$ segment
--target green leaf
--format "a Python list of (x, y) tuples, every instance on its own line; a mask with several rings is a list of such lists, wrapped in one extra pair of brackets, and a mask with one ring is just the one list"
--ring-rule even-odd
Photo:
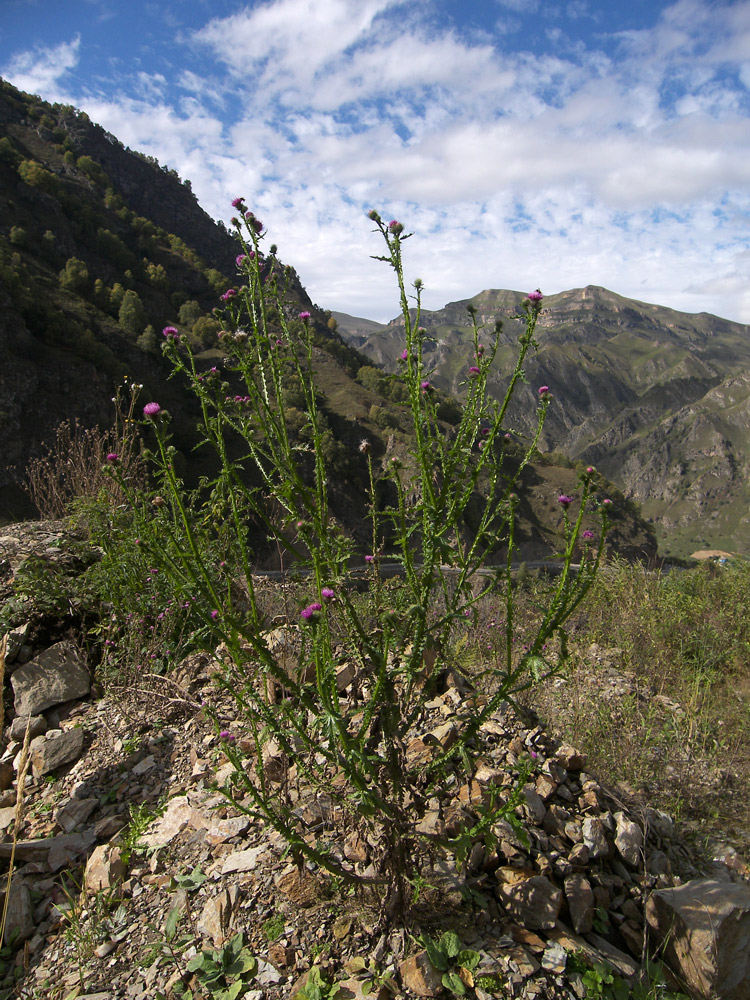
[(239, 980), (227, 989), (216, 995), (216, 1000), (236, 1000), (236, 999), (245, 986), (241, 980)]
[(166, 941), (170, 942), (174, 938), (181, 914), (179, 907), (175, 906), (170, 910), (165, 923), (164, 933)]
[(430, 962), (438, 971), (445, 972), (449, 967), (449, 962), (446, 956), (436, 943), (430, 939), (425, 939), (424, 944), (426, 953)]
[(441, 937), (439, 943), (439, 947), (448, 958), (455, 959), (461, 951), (461, 941), (457, 934), (453, 931), (445, 931)]
[(456, 958), (456, 964), (470, 971), (476, 968), (480, 960), (480, 954), (476, 951), (472, 949), (463, 949)]
[(465, 985), (459, 976), (454, 972), (447, 972), (442, 977), (442, 982), (443, 986), (457, 996), (464, 996), (466, 992)]

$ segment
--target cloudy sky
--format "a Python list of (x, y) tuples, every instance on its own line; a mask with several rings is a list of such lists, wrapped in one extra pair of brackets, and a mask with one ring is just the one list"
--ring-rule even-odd
[(79, 107), (131, 147), (149, 153), (190, 180), (201, 204), (214, 218), (229, 220), (231, 198), (241, 194), (267, 226), (282, 258), (295, 266), (314, 301), (324, 307), (384, 321), (399, 312), (391, 278), (385, 266), (369, 258), (380, 250), (365, 212), (375, 206), (386, 219), (398, 218), (415, 234), (407, 245), (407, 275), (424, 279), (429, 309), (491, 287), (552, 292), (598, 283), (625, 295), (693, 312), (705, 310), (750, 324), (750, 0), (568, 0), (24, 0), (2, 0), (0, 15), (0, 75), (25, 91)]

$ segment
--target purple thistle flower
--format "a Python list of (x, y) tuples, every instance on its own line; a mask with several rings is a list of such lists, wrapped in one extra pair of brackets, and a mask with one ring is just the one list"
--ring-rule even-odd
[(537, 289), (529, 293), (527, 297), (531, 302), (539, 302), (543, 299), (543, 295), (539, 289)]
[(222, 301), (228, 301), (237, 295), (237, 291), (233, 288), (228, 288), (220, 297)]
[(301, 617), (306, 620), (310, 620), (318, 611), (322, 610), (322, 604), (318, 602), (314, 602), (309, 605), (300, 612)]
[(106, 461), (110, 463), (116, 463), (119, 459), (119, 455), (115, 452), (111, 452), (106, 455)]
[(178, 329), (172, 326), (166, 326), (162, 332), (163, 335), (166, 339), (179, 340), (180, 335)]
[(545, 395), (549, 393), (549, 387), (545, 385), (544, 386), (540, 386), (538, 390), (538, 394), (541, 396)]
[(408, 351), (405, 347), (399, 356), (399, 360), (403, 362), (406, 362), (408, 358)]
[(244, 206), (244, 197), (238, 197), (233, 199), (231, 203), (232, 207), (238, 210), (242, 210)]
[(395, 235), (400, 235), (403, 231), (404, 228), (402, 224), (396, 220), (391, 220), (388, 226), (389, 231)]
[(239, 269), (242, 267), (244, 262), (247, 258), (247, 255), (241, 254), (236, 257), (236, 265)]
[(594, 538), (594, 532), (588, 529), (587, 529), (582, 532), (582, 537), (587, 540), (590, 540)]
[(379, 213), (376, 210), (372, 209), (367, 213), (368, 218), (374, 221), (379, 221), (380, 219)]
[(236, 736), (228, 730), (221, 730), (219, 734), (220, 738), (229, 741), (236, 741)]
[(469, 374), (475, 376), (479, 374), (480, 374), (480, 368), (477, 366), (470, 366), (468, 370)]
[(213, 620), (217, 619), (219, 615), (219, 611), (215, 609), (211, 611), (210, 616)]
[(557, 497), (558, 502), (564, 507), (566, 507), (573, 502), (573, 497), (563, 494), (562, 494)]
[(602, 502), (605, 507), (609, 507), (613, 504), (612, 500), (607, 498), (602, 501)]
[(152, 418), (158, 415), (161, 411), (161, 406), (156, 402), (150, 402), (144, 406), (143, 411), (144, 416), (148, 418)]
[(586, 473), (591, 474), (595, 472), (595, 468), (592, 466), (588, 466), (586, 469)]
[(420, 387), (424, 395), (433, 391), (433, 387), (429, 381), (425, 380), (420, 383)]
[(333, 600), (335, 597), (335, 592), (332, 588), (328, 587), (322, 587), (321, 590), (321, 597), (327, 602)]
[(299, 313), (299, 318), (302, 322), (306, 322), (310, 320), (311, 316), (310, 311), (303, 311)]
[(364, 557), (366, 563), (371, 564), (375, 562), (375, 556), (370, 554), (366, 554)]

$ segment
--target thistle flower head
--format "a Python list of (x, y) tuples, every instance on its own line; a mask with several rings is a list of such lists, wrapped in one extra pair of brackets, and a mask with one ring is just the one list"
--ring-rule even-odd
[(144, 406), (143, 411), (145, 418), (152, 418), (158, 415), (161, 411), (161, 406), (156, 402), (150, 402)]
[(528, 300), (533, 303), (538, 303), (543, 299), (543, 295), (539, 289), (534, 290), (527, 295)]
[(558, 504), (559, 502), (563, 507), (567, 507), (571, 503), (573, 502), (573, 497), (569, 496), (565, 494), (562, 494), (557, 497)]
[(322, 604), (318, 602), (313, 602), (301, 611), (300, 616), (307, 621), (314, 617), (315, 613), (322, 610)]
[(549, 394), (549, 387), (545, 385), (538, 387), (538, 393), (540, 397)]

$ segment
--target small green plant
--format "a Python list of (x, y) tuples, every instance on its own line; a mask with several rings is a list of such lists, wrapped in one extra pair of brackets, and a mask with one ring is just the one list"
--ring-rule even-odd
[(581, 982), (586, 991), (584, 1000), (690, 1000), (685, 994), (674, 992), (668, 989), (662, 967), (657, 963), (647, 963), (643, 980), (638, 982), (626, 981), (607, 965), (599, 962), (590, 963), (582, 954), (576, 954), (570, 958), (568, 968), (581, 974)]
[[(257, 972), (258, 964), (256, 959), (244, 944), (243, 934), (239, 932), (221, 948), (202, 951), (187, 963), (186, 971), (195, 976), (201, 988), (215, 1000), (234, 1000), (243, 993)], [(182, 991), (179, 982), (174, 989), (178, 995), (190, 995), (187, 987)]]
[[(194, 1000), (208, 996), (214, 1000), (234, 1000), (244, 994), (256, 974), (258, 966), (257, 960), (245, 945), (243, 933), (239, 932), (221, 947), (202, 950), (184, 965), (182, 953), (194, 943), (195, 937), (193, 932), (180, 936), (176, 933), (183, 913), (177, 905), (169, 913), (165, 924), (163, 937), (151, 950), (146, 963), (151, 965), (165, 960), (175, 966), (180, 973), (180, 977), (172, 988), (173, 994)], [(158, 991), (154, 1000), (166, 1000), (166, 995)], [(198, 991), (194, 989), (193, 982), (198, 983)]]
[(373, 959), (365, 960), (358, 955), (346, 963), (346, 971), (352, 976), (359, 980), (361, 995), (366, 996), (392, 981), (393, 973), (389, 970), (381, 971)]
[(442, 985), (455, 996), (462, 997), (466, 995), (467, 987), (474, 987), (473, 971), (479, 963), (480, 955), (476, 950), (463, 948), (460, 939), (454, 931), (445, 931), (437, 941), (426, 936), (421, 939), (430, 962), (438, 972), (442, 973)]
[(181, 873), (173, 876), (170, 880), (169, 886), (170, 890), (182, 889), (188, 892), (193, 892), (200, 888), (207, 879), (206, 874), (199, 867), (189, 872)]
[(73, 883), (72, 888), (63, 884), (62, 889), (66, 902), (56, 905), (65, 926), (64, 933), (66, 941), (75, 950), (80, 984), (82, 991), (84, 986), (83, 970), (92, 959), (97, 946), (110, 939), (125, 929), (128, 919), (128, 911), (115, 890), (104, 890), (88, 894), (80, 885)]
[(160, 809), (151, 810), (146, 803), (130, 804), (130, 822), (121, 835), (122, 846), (121, 851), (123, 861), (128, 864), (132, 854), (141, 849), (139, 842), (141, 837), (149, 825), (160, 813)]
[(282, 914), (276, 914), (264, 921), (263, 926), (264, 933), (268, 941), (272, 942), (278, 939), (283, 933), (285, 925), (285, 920)]
[(289, 1000), (334, 1000), (340, 991), (340, 984), (325, 977), (317, 966), (313, 966), (307, 980), (302, 988), (293, 995)]

